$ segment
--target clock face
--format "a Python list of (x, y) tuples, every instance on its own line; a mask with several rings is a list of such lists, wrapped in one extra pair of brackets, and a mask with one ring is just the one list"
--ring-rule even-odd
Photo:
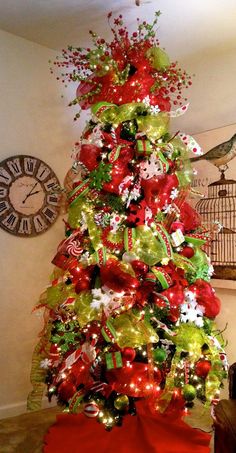
[(56, 188), (60, 187), (59, 181), (55, 174), (49, 166), (41, 160), (31, 156), (21, 155), (17, 155), (6, 159), (0, 163), (0, 227), (12, 234), (24, 237), (31, 237), (42, 233), (48, 229), (55, 221), (59, 214), (60, 194), (56, 192)]

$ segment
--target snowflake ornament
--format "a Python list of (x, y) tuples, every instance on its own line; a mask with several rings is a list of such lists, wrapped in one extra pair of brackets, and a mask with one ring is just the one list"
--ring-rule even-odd
[(152, 115), (157, 115), (160, 111), (160, 109), (158, 105), (150, 105), (151, 100), (150, 99), (149, 95), (148, 94), (142, 101), (142, 102), (148, 110), (148, 112)]
[(158, 105), (154, 105), (156, 106), (151, 106), (149, 107), (149, 111), (151, 115), (156, 115), (161, 111)]
[(148, 94), (142, 101), (142, 103), (146, 106), (144, 107), (149, 107), (150, 105), (150, 97)]
[(49, 359), (46, 358), (40, 362), (40, 368), (44, 369), (48, 369), (52, 364), (52, 361)]
[(146, 180), (151, 178), (155, 176), (163, 174), (163, 167), (161, 163), (159, 158), (157, 157), (155, 153), (152, 153), (148, 159), (140, 164), (140, 174), (141, 178)]
[(185, 291), (185, 303), (181, 304), (180, 309), (180, 322), (187, 323), (194, 323), (197, 327), (202, 328), (204, 324), (203, 320), (203, 316), (204, 308), (199, 305), (198, 304), (194, 293), (190, 291)]
[(179, 191), (177, 188), (173, 188), (171, 192), (170, 197), (172, 200), (176, 199), (178, 197)]
[(90, 306), (95, 309), (99, 310), (103, 309), (106, 316), (109, 316), (112, 311), (120, 307), (121, 303), (122, 296), (124, 292), (117, 293), (113, 291), (109, 288), (105, 286), (102, 287), (97, 289), (92, 289), (92, 294), (93, 298), (91, 303)]

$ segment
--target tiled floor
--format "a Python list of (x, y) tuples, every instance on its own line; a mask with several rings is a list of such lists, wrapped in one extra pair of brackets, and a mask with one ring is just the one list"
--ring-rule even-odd
[[(46, 409), (39, 411), (25, 414), (15, 417), (0, 420), (0, 453), (42, 453), (43, 438), (49, 427), (55, 422), (56, 416), (60, 411), (60, 409), (55, 407), (54, 408)], [(205, 431), (210, 432), (211, 430), (212, 421), (209, 414), (209, 411), (203, 411), (202, 407), (198, 406), (192, 411), (192, 415), (184, 420), (195, 428), (197, 427)], [(213, 440), (212, 438), (211, 452), (213, 453)]]
[(54, 407), (55, 408), (46, 409), (35, 412), (23, 414), (19, 416), (0, 420), (0, 453), (42, 453), (43, 438), (48, 429), (54, 422), (59, 409)]

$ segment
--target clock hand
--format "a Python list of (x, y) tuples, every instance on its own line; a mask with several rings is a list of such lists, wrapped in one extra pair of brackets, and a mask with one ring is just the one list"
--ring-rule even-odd
[(38, 183), (37, 181), (31, 189), (29, 193), (27, 194), (25, 198), (22, 202), (23, 205), (27, 199), (31, 194), (34, 189)]
[(29, 194), (28, 193), (28, 197), (29, 197), (42, 191), (43, 190), (38, 190)]
[(22, 202), (22, 204), (25, 204), (26, 201), (29, 197), (42, 191), (43, 190), (40, 190), (27, 194), (27, 196)]

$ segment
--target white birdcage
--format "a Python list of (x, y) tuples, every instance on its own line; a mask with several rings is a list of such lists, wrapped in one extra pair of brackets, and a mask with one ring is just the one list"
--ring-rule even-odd
[(202, 218), (203, 223), (209, 224), (215, 221), (219, 222), (222, 227), (221, 231), (216, 236), (212, 243), (210, 253), (211, 260), (215, 270), (216, 277), (221, 278), (236, 279), (236, 181), (225, 178), (224, 171), (221, 171), (221, 178), (208, 186), (208, 192), (207, 196), (196, 204), (196, 210), (198, 211)]

